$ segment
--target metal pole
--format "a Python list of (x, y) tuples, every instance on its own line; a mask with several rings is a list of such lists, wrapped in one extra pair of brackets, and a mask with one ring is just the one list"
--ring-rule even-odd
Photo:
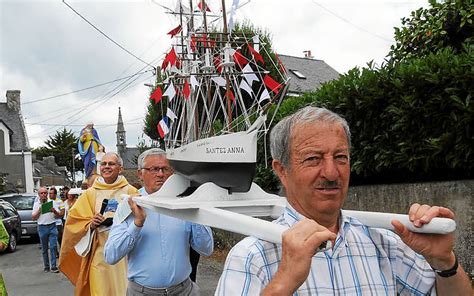
[(74, 151), (75, 152), (74, 148), (71, 148), (72, 154), (72, 178), (73, 186), (76, 187), (75, 178), (75, 155)]

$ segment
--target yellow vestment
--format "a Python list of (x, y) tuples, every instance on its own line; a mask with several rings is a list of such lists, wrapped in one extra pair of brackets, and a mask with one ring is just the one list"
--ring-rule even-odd
[[(114, 265), (108, 265), (104, 260), (103, 251), (109, 232), (102, 226), (96, 229), (93, 236), (90, 252), (84, 257), (80, 257), (75, 251), (74, 246), (85, 236), (95, 214), (100, 212), (102, 201), (106, 198), (110, 200), (115, 199), (120, 203), (122, 200), (121, 194), (135, 195), (139, 193), (133, 186), (129, 185), (127, 181), (123, 176), (121, 176), (112, 184), (106, 184), (99, 178), (94, 182), (93, 186), (85, 191), (78, 199), (70, 210), (69, 210), (64, 230), (59, 261), (59, 268), (75, 286), (75, 295), (95, 295), (93, 296), (125, 295), (127, 286), (127, 268), (126, 257)], [(105, 213), (105, 218), (110, 217), (112, 213)]]

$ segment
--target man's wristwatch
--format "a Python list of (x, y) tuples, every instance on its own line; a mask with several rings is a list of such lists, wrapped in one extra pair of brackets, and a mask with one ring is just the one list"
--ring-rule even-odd
[(446, 277), (444, 278), (450, 277), (456, 275), (458, 267), (458, 262), (456, 254), (455, 257), (455, 262), (453, 267), (447, 270), (440, 270), (434, 269), (435, 273), (441, 277)]

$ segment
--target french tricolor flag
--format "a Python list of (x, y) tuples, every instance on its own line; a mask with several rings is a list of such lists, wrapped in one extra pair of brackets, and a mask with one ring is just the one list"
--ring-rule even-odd
[(164, 139), (165, 135), (169, 133), (168, 120), (169, 119), (165, 116), (164, 118), (160, 120), (157, 126), (157, 129), (159, 133), (160, 137)]

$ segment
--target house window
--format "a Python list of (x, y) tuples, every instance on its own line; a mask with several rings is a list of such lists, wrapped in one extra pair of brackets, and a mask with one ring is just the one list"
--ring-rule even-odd
[(290, 69), (290, 71), (300, 79), (306, 79), (306, 76), (305, 76), (300, 72), (297, 70)]

